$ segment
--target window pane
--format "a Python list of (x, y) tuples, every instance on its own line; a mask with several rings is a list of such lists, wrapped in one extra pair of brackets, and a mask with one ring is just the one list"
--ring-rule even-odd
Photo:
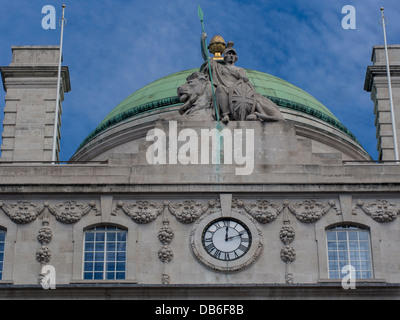
[(115, 271), (115, 262), (108, 262), (107, 265), (107, 271)]
[(360, 256), (359, 251), (350, 251), (350, 259), (351, 261), (360, 260)]
[(349, 249), (352, 250), (358, 250), (359, 248), (359, 242), (357, 241), (349, 241)]
[(117, 271), (125, 271), (125, 262), (118, 262), (117, 265)]
[(337, 260), (338, 258), (338, 253), (335, 251), (330, 251), (329, 250), (328, 255), (329, 260)]
[(104, 251), (104, 243), (102, 242), (97, 242), (95, 245), (95, 250), (98, 251)]
[(117, 235), (117, 241), (126, 241), (126, 232), (119, 232)]
[(85, 272), (84, 275), (84, 279), (87, 280), (92, 280), (93, 278), (93, 273), (91, 272)]
[(338, 261), (331, 261), (330, 260), (329, 265), (330, 270), (336, 271), (337, 269), (338, 271)]
[(94, 251), (94, 243), (92, 242), (86, 242), (85, 245), (85, 251)]
[(327, 232), (327, 240), (329, 241), (331, 240), (336, 241), (336, 232)]
[(94, 233), (88, 232), (85, 234), (85, 241), (94, 241)]
[(94, 264), (89, 262), (86, 262), (84, 265), (84, 271), (93, 271)]
[(85, 253), (85, 258), (84, 256), (85, 261), (93, 261), (94, 254), (92, 253)]
[(118, 242), (117, 245), (117, 251), (126, 251), (126, 243), (124, 242)]
[(367, 231), (361, 231), (357, 234), (359, 235), (359, 240), (369, 241), (369, 232)]
[(107, 242), (107, 251), (115, 251), (116, 244), (114, 243), (116, 242)]
[(349, 240), (358, 240), (358, 232), (349, 232), (348, 235), (349, 236)]
[(339, 231), (341, 232), (337, 232), (337, 236), (338, 240), (347, 240), (347, 232), (345, 231)]
[(328, 250), (337, 250), (337, 242), (328, 242)]
[(114, 232), (110, 233), (108, 233), (107, 237), (107, 241), (115, 241), (116, 237), (116, 233)]

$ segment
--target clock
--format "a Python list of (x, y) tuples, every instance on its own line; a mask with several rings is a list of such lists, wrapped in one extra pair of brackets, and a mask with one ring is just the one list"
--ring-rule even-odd
[(216, 259), (224, 261), (232, 261), (238, 259), (246, 254), (249, 250), (251, 246), (252, 238), (249, 228), (239, 220), (231, 218), (221, 218), (213, 221), (207, 225), (203, 232), (202, 241), (204, 248), (208, 254)]
[(224, 212), (216, 211), (205, 213), (196, 220), (192, 228), (190, 235), (190, 248), (192, 253), (196, 260), (213, 271), (224, 272), (235, 272), (243, 270), (253, 264), (259, 257), (263, 249), (263, 238), (262, 231), (257, 221), (249, 214), (236, 208)]

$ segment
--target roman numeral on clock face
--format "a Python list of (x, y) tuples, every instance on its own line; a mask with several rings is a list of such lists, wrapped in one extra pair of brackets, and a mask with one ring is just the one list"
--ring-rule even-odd
[(249, 228), (237, 219), (229, 218), (223, 218), (212, 221), (204, 230), (202, 237), (203, 237), (202, 241), (205, 251), (212, 257), (219, 260), (227, 261), (236, 260), (246, 254), (251, 245), (251, 234)]

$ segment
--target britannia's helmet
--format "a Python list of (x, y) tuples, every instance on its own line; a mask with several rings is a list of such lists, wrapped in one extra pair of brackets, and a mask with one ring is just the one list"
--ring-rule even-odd
[(223, 55), (224, 55), (229, 52), (233, 52), (235, 56), (235, 63), (238, 59), (237, 53), (236, 51), (233, 47), (234, 43), (232, 41), (228, 41), (226, 49), (223, 51)]

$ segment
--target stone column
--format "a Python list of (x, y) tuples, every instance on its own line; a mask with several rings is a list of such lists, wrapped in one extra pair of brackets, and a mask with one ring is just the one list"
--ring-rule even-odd
[[(378, 141), (377, 148), (379, 152), (379, 160), (395, 160), (394, 145), (389, 95), (386, 61), (385, 50), (384, 45), (373, 46), (372, 57), (373, 66), (368, 66), (364, 86), (364, 90), (371, 93), (371, 98), (374, 103), (374, 108), (376, 132), (376, 136)], [(395, 110), (396, 131), (398, 144), (400, 144), (400, 66), (400, 45), (389, 45), (388, 48), (391, 77), (394, 110)]]
[[(4, 113), (1, 153), (1, 161), (52, 161), (52, 151), (57, 85), (58, 62), (59, 56), (59, 46), (12, 46), (12, 61), (10, 65), (5, 67), (0, 67), (4, 90), (6, 91)], [(64, 99), (64, 93), (71, 90), (68, 67), (62, 67), (60, 93), (60, 117), (58, 122), (57, 153), (58, 160), (62, 108), (61, 104)]]

